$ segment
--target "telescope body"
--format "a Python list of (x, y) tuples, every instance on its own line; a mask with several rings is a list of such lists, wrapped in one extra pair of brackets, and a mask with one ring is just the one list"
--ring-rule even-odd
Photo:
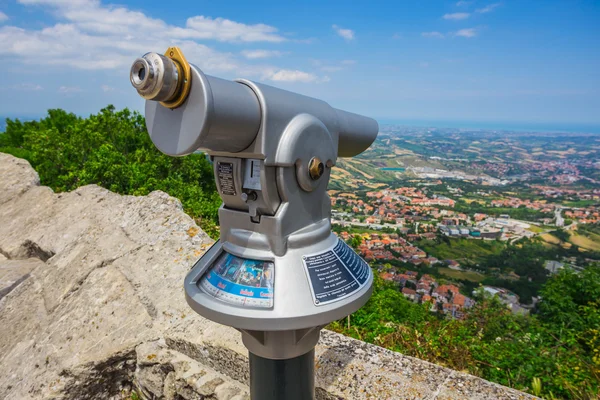
[(251, 353), (266, 359), (278, 360), (298, 357), (311, 351), (318, 341), (320, 329), (330, 322), (342, 318), (360, 308), (369, 299), (373, 277), (370, 267), (348, 246), (331, 232), (331, 205), (326, 186), (338, 156), (352, 157), (367, 149), (377, 136), (379, 124), (373, 119), (334, 108), (324, 101), (243, 79), (230, 81), (206, 75), (170, 48), (164, 57), (151, 52), (134, 62), (131, 72), (131, 83), (146, 100), (146, 124), (152, 141), (161, 152), (173, 156), (183, 156), (200, 150), (206, 152), (212, 159), (217, 189), (223, 201), (219, 210), (220, 238), (196, 263), (184, 282), (187, 303), (198, 313), (212, 320), (240, 329), (244, 343)]
[[(374, 141), (378, 131), (378, 125), (375, 120), (331, 107), (326, 102), (266, 85), (246, 80), (229, 81), (203, 74), (197, 67), (191, 66), (193, 83), (186, 105), (172, 110), (163, 106), (157, 101), (146, 102), (146, 114), (148, 131), (157, 148), (166, 154), (176, 156), (186, 155), (198, 150), (222, 152), (261, 154), (267, 159), (275, 154), (271, 145), (277, 142), (277, 133), (281, 133), (289, 121), (295, 116), (302, 113), (310, 114), (322, 121), (334, 138), (337, 146), (337, 155), (341, 157), (352, 157), (364, 151)], [(269, 122), (270, 127), (261, 126), (262, 121)], [(174, 124), (175, 120), (181, 124)]]

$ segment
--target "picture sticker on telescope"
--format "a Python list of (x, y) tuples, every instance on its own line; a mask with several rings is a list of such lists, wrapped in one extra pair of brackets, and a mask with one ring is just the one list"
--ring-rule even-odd
[(219, 186), (221, 194), (235, 196), (236, 194), (234, 176), (234, 167), (233, 163), (225, 162), (217, 162), (217, 174)]
[(245, 259), (223, 252), (209, 270), (202, 278), (198, 286), (206, 293), (222, 301), (244, 307), (267, 308), (273, 308), (273, 292), (274, 264), (268, 261)]
[(303, 262), (306, 269), (315, 304), (322, 305), (342, 299), (361, 289), (368, 281), (371, 271), (367, 263), (343, 242), (342, 240), (338, 239), (338, 243), (329, 250), (315, 255), (308, 255), (303, 257)]

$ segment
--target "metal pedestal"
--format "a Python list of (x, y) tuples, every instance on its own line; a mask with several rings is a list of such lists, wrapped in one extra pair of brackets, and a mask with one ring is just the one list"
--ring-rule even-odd
[(250, 371), (250, 387), (252, 400), (315, 400), (314, 383), (314, 356), (315, 352), (313, 347), (311, 351), (295, 358), (279, 360), (274, 360), (261, 357), (249, 352)]

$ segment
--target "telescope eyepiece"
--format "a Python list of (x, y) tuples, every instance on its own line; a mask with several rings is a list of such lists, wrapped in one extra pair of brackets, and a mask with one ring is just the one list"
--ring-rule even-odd
[(136, 59), (131, 68), (130, 79), (132, 84), (136, 90), (143, 90), (150, 86), (152, 79), (154, 75), (154, 71), (152, 67), (145, 58), (141, 58)]
[(137, 91), (140, 96), (148, 100), (167, 102), (172, 100), (176, 97), (181, 86), (180, 78), (182, 75), (181, 67), (175, 62), (169, 58), (157, 53), (152, 52), (146, 54), (140, 58), (136, 59), (132, 65), (130, 72), (130, 80), (132, 85)]

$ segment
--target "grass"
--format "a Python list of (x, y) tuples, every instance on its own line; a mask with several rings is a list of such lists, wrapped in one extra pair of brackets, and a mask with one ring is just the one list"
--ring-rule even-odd
[(558, 245), (562, 243), (562, 241), (558, 238), (548, 233), (546, 233), (539, 236), (546, 242), (550, 244)]
[(530, 231), (536, 233), (540, 233), (544, 232), (544, 229), (541, 227), (531, 224), (529, 228), (526, 228)]
[(585, 235), (578, 234), (573, 232), (569, 238), (569, 242), (582, 248), (595, 251), (600, 251), (600, 235), (593, 233), (588, 233), (587, 231)]
[(337, 165), (332, 170), (331, 188), (350, 190), (354, 190), (356, 186), (349, 183), (354, 180), (363, 182), (366, 187), (373, 188), (380, 187), (395, 180), (395, 175), (380, 171), (379, 167), (373, 164), (371, 160), (355, 159), (339, 159)]
[(468, 280), (477, 283), (481, 282), (485, 279), (484, 275), (476, 272), (470, 271), (463, 271), (455, 270), (445, 267), (438, 268), (440, 273), (451, 278), (457, 279)]
[(469, 260), (475, 262), (482, 262), (488, 255), (498, 254), (503, 250), (506, 245), (498, 241), (487, 241), (471, 239), (450, 239), (449, 243), (444, 242), (438, 243), (430, 241), (421, 241), (418, 246), (428, 253), (441, 260), (453, 259), (456, 260)]
[(578, 201), (566, 201), (562, 203), (565, 205), (571, 207), (586, 207), (595, 205), (599, 203), (600, 203), (600, 201), (596, 200), (580, 200)]
[(574, 232), (570, 232), (570, 236), (568, 242), (564, 242), (555, 236), (548, 233), (539, 236), (548, 244), (553, 245), (559, 245), (565, 248), (571, 247), (571, 245), (575, 245), (579, 247), (583, 250), (600, 251), (600, 235), (594, 233), (590, 233), (580, 234)]

